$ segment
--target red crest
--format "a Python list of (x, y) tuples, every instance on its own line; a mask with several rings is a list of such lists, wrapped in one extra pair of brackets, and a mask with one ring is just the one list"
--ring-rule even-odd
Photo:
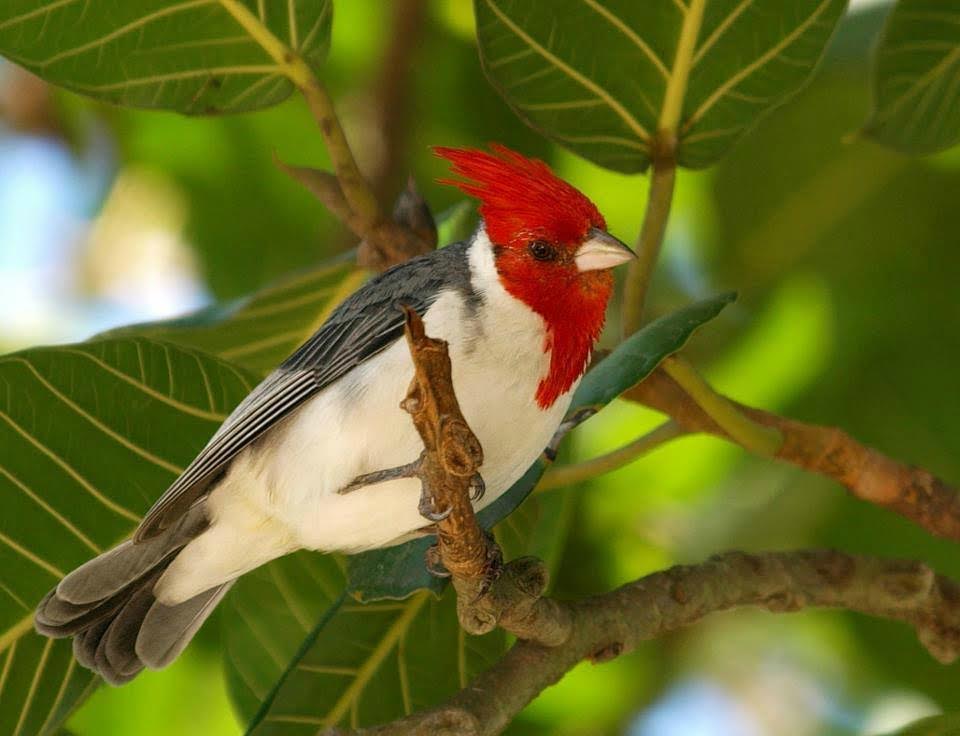
[(605, 229), (604, 219), (593, 203), (580, 191), (554, 174), (547, 164), (540, 160), (528, 158), (500, 144), (490, 144), (491, 153), (475, 149), (433, 148), (435, 154), (451, 162), (453, 172), (466, 180), (441, 179), (441, 183), (453, 185), (480, 201), (479, 211), (484, 220), (488, 236), (496, 245), (521, 245), (533, 240), (542, 239), (554, 243), (580, 243), (590, 227)]

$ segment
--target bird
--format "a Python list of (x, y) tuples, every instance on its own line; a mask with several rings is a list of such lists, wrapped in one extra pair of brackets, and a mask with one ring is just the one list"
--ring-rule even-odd
[(68, 573), (38, 605), (34, 619), (36, 631), (48, 637), (72, 637), (75, 659), (113, 685), (124, 684), (146, 668), (162, 669), (178, 656), (236, 579), (269, 561), (302, 548), (347, 554), (394, 545), (422, 534), (427, 525), (419, 505), (421, 486), (416, 477), (385, 477), (357, 487), (353, 480), (412, 463), (424, 449), (422, 441), (401, 405), (415, 370), (404, 338), (404, 307), (421, 315), (428, 335), (448, 342), (454, 388), (464, 417), (483, 447), (483, 491), (473, 503), (478, 510), (498, 499), (537, 458), (561, 423), (602, 330), (613, 287), (612, 269), (636, 257), (632, 251), (608, 232), (604, 217), (586, 195), (556, 175), (546, 163), (495, 143), (486, 149), (435, 147), (434, 153), (448, 162), (452, 177), (439, 180), (478, 200), (479, 224), (471, 237), (401, 263), (370, 280), (337, 307), (322, 326), (236, 407), (193, 461), (147, 513), (130, 539)]

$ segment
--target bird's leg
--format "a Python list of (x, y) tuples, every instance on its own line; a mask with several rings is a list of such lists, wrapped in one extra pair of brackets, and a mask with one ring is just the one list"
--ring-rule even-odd
[(364, 487), (392, 480), (419, 477), (421, 462), (420, 458), (408, 464), (392, 468), (359, 475), (336, 493), (340, 494), (346, 494)]

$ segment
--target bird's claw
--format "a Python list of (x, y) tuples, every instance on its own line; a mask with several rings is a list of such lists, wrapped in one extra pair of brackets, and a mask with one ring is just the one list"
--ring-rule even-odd
[(434, 501), (432, 497), (425, 493), (421, 497), (418, 508), (421, 516), (426, 519), (434, 523), (437, 523), (447, 518), (453, 510), (451, 506), (439, 512), (434, 506)]
[(479, 473), (475, 473), (470, 479), (469, 490), (469, 497), (472, 503), (480, 500), (484, 497), (486, 490), (485, 482)]

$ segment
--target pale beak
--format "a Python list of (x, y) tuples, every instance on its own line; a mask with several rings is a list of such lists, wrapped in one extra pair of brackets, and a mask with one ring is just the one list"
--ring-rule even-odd
[(626, 245), (618, 239), (599, 228), (591, 227), (585, 240), (576, 251), (574, 259), (578, 270), (582, 272), (596, 270), (603, 270), (612, 268), (636, 258), (634, 252)]

